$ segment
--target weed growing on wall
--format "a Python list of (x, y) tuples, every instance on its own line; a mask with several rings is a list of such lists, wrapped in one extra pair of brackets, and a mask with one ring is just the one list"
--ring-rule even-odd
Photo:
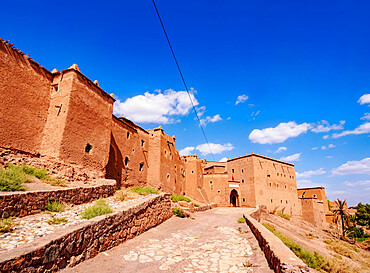
[(190, 217), (186, 214), (185, 214), (183, 210), (179, 208), (173, 208), (173, 212), (175, 216), (176, 214), (176, 216), (181, 218)]
[(138, 193), (125, 189), (120, 189), (122, 190), (117, 190), (114, 195), (115, 199), (119, 201), (126, 201), (134, 199), (137, 199), (139, 195)]
[(51, 200), (51, 201), (49, 200), (46, 206), (46, 210), (50, 211), (51, 212), (61, 212), (63, 211), (65, 207), (63, 203), (61, 202)]
[(285, 220), (290, 220), (291, 218), (291, 216), (287, 214), (285, 214), (281, 212), (279, 212), (278, 215), (279, 216), (282, 218), (287, 219)]
[(182, 201), (191, 202), (191, 198), (190, 200), (188, 197), (176, 195), (177, 194), (172, 194), (171, 196), (171, 200), (174, 202)]
[(14, 227), (18, 225), (20, 223), (14, 222), (14, 221), (12, 217), (8, 217), (10, 218), (1, 218), (0, 221), (0, 235), (11, 231), (15, 228)]
[(144, 188), (140, 186), (135, 186), (137, 187), (132, 187), (130, 190), (135, 193), (137, 193), (141, 195), (158, 194), (158, 191), (156, 189), (149, 187), (144, 187)]
[(101, 198), (97, 200), (94, 205), (85, 209), (81, 214), (82, 218), (85, 219), (91, 219), (97, 216), (107, 214), (112, 212), (113, 211), (111, 207), (109, 205), (104, 198)]

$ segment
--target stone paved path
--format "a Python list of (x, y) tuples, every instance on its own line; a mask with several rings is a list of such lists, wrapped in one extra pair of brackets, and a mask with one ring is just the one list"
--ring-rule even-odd
[(256, 240), (246, 224), (236, 223), (239, 218), (250, 209), (244, 208), (218, 208), (194, 214), (194, 219), (183, 219), (174, 217), (157, 227), (111, 250), (101, 253), (96, 257), (74, 267), (62, 271), (63, 273), (78, 272), (82, 273), (129, 272), (243, 272), (273, 272), (269, 269), (263, 254), (259, 248)]

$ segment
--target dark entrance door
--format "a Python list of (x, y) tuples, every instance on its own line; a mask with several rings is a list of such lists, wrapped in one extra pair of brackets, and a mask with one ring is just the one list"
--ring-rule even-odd
[(234, 207), (239, 207), (239, 197), (237, 192), (235, 189), (231, 191), (230, 198), (230, 204)]

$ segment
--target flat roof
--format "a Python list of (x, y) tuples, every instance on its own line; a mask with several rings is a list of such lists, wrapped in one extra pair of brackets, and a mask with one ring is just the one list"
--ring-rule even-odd
[(279, 163), (281, 163), (289, 165), (294, 167), (294, 164), (292, 163), (290, 163), (282, 161), (275, 159), (260, 155), (252, 153), (253, 154), (246, 155), (239, 157), (227, 160), (229, 161), (226, 162), (228, 162), (244, 158), (249, 157), (255, 156), (258, 157), (269, 160)]

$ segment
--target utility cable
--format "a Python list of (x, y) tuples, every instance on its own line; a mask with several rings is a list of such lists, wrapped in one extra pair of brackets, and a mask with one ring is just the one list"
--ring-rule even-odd
[(156, 11), (159, 20), (161, 25), (167, 41), (176, 64), (178, 70), (185, 88), (190, 100), (194, 111), (201, 129), (204, 137), (208, 145), (210, 152), (212, 155), (214, 161), (216, 161), (209, 142), (205, 133), (205, 131), (200, 120), (199, 116), (192, 99), (185, 80), (181, 70), (175, 54), (171, 44), (169, 38), (165, 29), (165, 27), (158, 10), (156, 5), (155, 0), (152, 0), (152, 2)]

